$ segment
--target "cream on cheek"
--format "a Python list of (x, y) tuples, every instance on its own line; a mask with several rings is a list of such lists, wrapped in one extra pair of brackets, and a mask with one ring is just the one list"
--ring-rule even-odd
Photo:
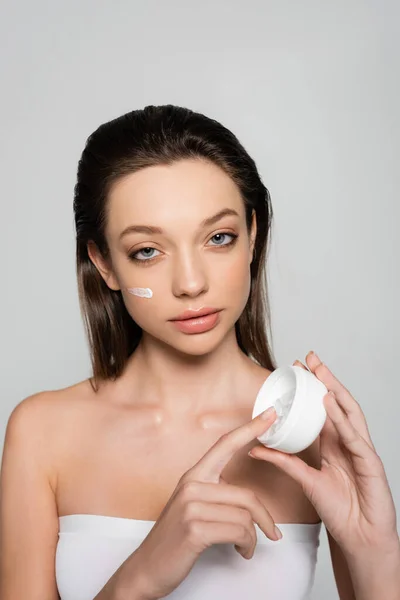
[(151, 298), (153, 295), (153, 291), (149, 288), (134, 287), (132, 288), (126, 288), (127, 291), (133, 295), (140, 297), (147, 298)]

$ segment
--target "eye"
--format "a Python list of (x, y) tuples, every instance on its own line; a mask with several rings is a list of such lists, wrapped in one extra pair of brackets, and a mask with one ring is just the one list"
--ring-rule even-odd
[[(154, 248), (150, 247), (146, 247), (129, 255), (129, 258), (133, 260), (144, 262), (151, 259), (155, 258), (154, 254), (151, 253), (153, 252), (157, 252), (159, 251)], [(140, 258), (138, 258), (141, 253), (143, 253), (144, 257)]]
[[(215, 239), (217, 243), (214, 245), (221, 246), (227, 246), (233, 244), (236, 240), (238, 236), (236, 235), (224, 232), (222, 232), (215, 234), (210, 240), (210, 241)], [(232, 238), (231, 240), (225, 243), (223, 243), (223, 242), (226, 237), (228, 237)]]
[[(158, 256), (155, 252), (161, 254), (158, 250), (152, 247), (145, 247), (129, 255), (129, 259), (133, 261), (145, 263), (149, 263)], [(217, 242), (215, 244), (211, 244), (215, 247), (219, 246), (226, 247), (231, 246), (237, 241), (238, 235), (225, 232), (220, 232), (211, 237), (209, 241), (214, 240)], [(232, 238), (229, 240), (225, 242), (226, 238)]]

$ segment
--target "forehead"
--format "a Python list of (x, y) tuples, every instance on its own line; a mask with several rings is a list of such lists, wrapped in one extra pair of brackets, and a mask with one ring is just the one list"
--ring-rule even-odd
[(117, 235), (127, 226), (132, 224), (157, 225), (166, 229), (179, 225), (196, 228), (201, 221), (223, 208), (233, 208), (245, 219), (244, 205), (239, 189), (233, 180), (218, 166), (207, 161), (198, 160), (183, 160), (172, 164), (147, 167), (124, 177), (115, 183), (109, 195), (107, 224), (108, 234)]

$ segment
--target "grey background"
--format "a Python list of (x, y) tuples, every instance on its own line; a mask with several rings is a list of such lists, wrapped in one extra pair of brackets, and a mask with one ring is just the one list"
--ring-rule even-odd
[[(400, 495), (398, 459), (399, 395), (397, 386), (399, 323), (399, 152), (399, 3), (381, 1), (229, 1), (107, 2), (75, 0), (60, 2), (2, 0), (0, 12), (1, 124), (1, 322), (0, 439), (3, 443), (7, 419), (14, 406), (25, 397), (41, 390), (62, 388), (89, 376), (89, 358), (79, 311), (75, 271), (72, 195), (78, 159), (88, 135), (101, 123), (130, 110), (150, 104), (176, 103), (208, 114), (233, 130), (254, 158), (271, 195), (275, 215), (269, 273), (275, 353), (279, 365), (289, 364), (314, 349), (362, 405), (377, 450), (384, 462), (398, 510)], [(337, 599), (325, 531), (323, 527), (313, 598)]]

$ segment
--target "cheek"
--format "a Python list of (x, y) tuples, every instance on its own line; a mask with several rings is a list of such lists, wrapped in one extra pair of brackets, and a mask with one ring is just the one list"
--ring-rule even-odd
[[(135, 272), (131, 272), (126, 268), (118, 274), (118, 282), (121, 288), (122, 297), (127, 311), (133, 320), (142, 328), (148, 329), (147, 323), (151, 323), (155, 316), (163, 316), (165, 312), (165, 286), (160, 278), (150, 269), (148, 274), (143, 267), (143, 273), (137, 268)], [(134, 289), (137, 293), (131, 293)]]
[(246, 255), (224, 269), (224, 277), (218, 281), (218, 287), (221, 299), (226, 299), (226, 306), (232, 307), (235, 320), (239, 317), (246, 305), (250, 292), (251, 281), (250, 272), (250, 265), (247, 255)]
[(152, 288), (153, 294), (152, 298), (137, 297), (126, 291), (122, 291), (123, 300), (127, 311), (133, 320), (144, 330), (151, 332), (158, 319), (165, 318), (165, 309), (163, 301), (161, 299), (163, 296)]

